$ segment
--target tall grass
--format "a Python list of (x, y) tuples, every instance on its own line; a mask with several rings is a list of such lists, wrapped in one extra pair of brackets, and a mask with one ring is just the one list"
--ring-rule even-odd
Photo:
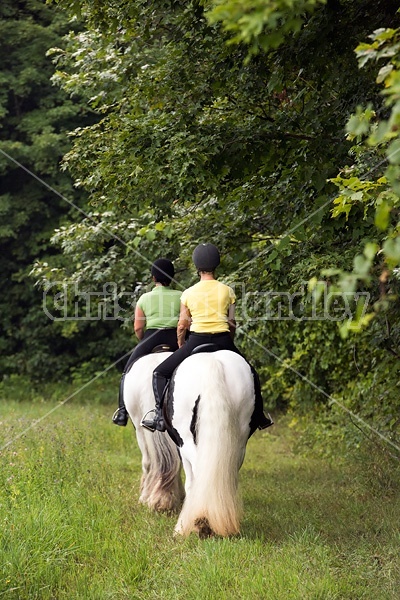
[[(176, 517), (154, 514), (137, 504), (141, 471), (140, 458), (132, 427), (120, 428), (111, 424), (114, 394), (108, 403), (90, 402), (86, 393), (81, 405), (76, 398), (50, 413), (57, 403), (37, 398), (33, 402), (0, 399), (0, 446), (14, 439), (0, 454), (0, 599), (169, 599), (269, 599), (274, 600), (397, 599), (400, 587), (399, 528), (400, 502), (395, 479), (388, 485), (370, 486), (360, 464), (329, 463), (322, 459), (305, 459), (294, 455), (290, 431), (278, 422), (273, 431), (257, 434), (250, 440), (241, 478), (245, 515), (240, 536), (230, 539), (199, 540), (193, 536), (184, 541), (172, 537)], [(29, 428), (32, 422), (48, 414), (34, 428)]]

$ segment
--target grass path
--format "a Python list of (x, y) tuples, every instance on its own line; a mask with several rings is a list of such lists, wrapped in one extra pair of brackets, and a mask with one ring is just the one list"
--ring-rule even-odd
[[(400, 596), (400, 537), (399, 530), (400, 498), (390, 486), (377, 488), (360, 467), (316, 459), (305, 459), (293, 454), (290, 430), (279, 422), (272, 432), (257, 433), (250, 441), (240, 478), (245, 510), (241, 535), (233, 539), (213, 539), (201, 541), (193, 536), (184, 541), (173, 539), (172, 534), (176, 518), (151, 513), (137, 504), (140, 475), (140, 458), (132, 428), (117, 428), (109, 422), (113, 406), (96, 405), (91, 407), (73, 402), (61, 407), (0, 453), (0, 600), (107, 599), (174, 599), (360, 600), (397, 600)], [(50, 411), (55, 403), (6, 401), (0, 400), (0, 446), (28, 427), (31, 422)]]

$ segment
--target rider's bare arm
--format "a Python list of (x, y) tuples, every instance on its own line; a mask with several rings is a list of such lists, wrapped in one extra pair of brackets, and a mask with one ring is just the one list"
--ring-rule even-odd
[(139, 340), (139, 341), (143, 339), (146, 322), (146, 316), (142, 309), (140, 307), (136, 306), (135, 310), (134, 323), (134, 330), (136, 335)]
[(181, 304), (180, 313), (179, 319), (177, 327), (177, 339), (179, 349), (183, 345), (185, 341), (186, 331), (190, 328), (191, 320), (191, 315), (189, 309), (185, 305)]
[(235, 311), (235, 304), (231, 304), (229, 307), (228, 314), (228, 322), (230, 334), (232, 339), (234, 339), (235, 332), (236, 328)]

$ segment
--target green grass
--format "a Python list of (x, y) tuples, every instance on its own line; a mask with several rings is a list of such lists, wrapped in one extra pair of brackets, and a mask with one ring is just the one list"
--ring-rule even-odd
[(193, 536), (184, 541), (172, 538), (176, 518), (152, 513), (137, 504), (141, 461), (132, 428), (117, 428), (109, 421), (114, 408), (115, 392), (107, 405), (98, 403), (91, 388), (92, 400), (85, 391), (85, 404), (79, 404), (77, 398), (60, 407), (29, 429), (31, 423), (47, 414), (57, 403), (37, 396), (32, 401), (0, 400), (0, 446), (22, 433), (26, 432), (0, 453), (0, 599), (139, 599), (265, 599), (269, 600), (398, 599), (400, 586), (399, 529), (400, 502), (395, 482), (373, 487), (362, 464), (327, 461), (320, 458), (303, 458), (293, 453), (293, 433), (283, 424), (277, 424), (273, 431), (256, 434), (249, 442), (247, 456), (241, 472), (241, 486), (245, 510), (241, 535), (232, 539), (213, 539), (202, 541)]

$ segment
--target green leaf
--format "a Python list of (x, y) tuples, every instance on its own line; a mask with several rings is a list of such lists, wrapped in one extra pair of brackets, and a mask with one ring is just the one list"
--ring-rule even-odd
[(346, 131), (354, 136), (359, 136), (367, 134), (369, 132), (370, 124), (371, 119), (375, 116), (375, 112), (372, 110), (372, 106), (370, 103), (367, 108), (363, 108), (358, 106), (356, 110), (356, 114), (351, 117), (348, 122), (346, 126)]
[(290, 245), (290, 237), (288, 236), (283, 237), (278, 243), (276, 247), (278, 251), (280, 251), (284, 249)]
[(368, 242), (365, 246), (363, 252), (364, 256), (372, 263), (372, 261), (374, 258), (379, 248), (378, 244), (370, 242)]
[(376, 81), (378, 84), (383, 82), (392, 71), (394, 67), (393, 66), (392, 64), (387, 64), (379, 70), (378, 75)]
[(393, 268), (399, 264), (400, 264), (400, 236), (394, 238), (390, 238), (385, 241), (383, 245), (383, 251), (389, 266)]
[(398, 139), (394, 141), (393, 141), (388, 148), (386, 154), (388, 159), (391, 164), (395, 165), (400, 164), (400, 140)]
[(276, 249), (275, 248), (270, 252), (268, 253), (265, 262), (266, 264), (271, 263), (278, 255), (278, 253)]
[(356, 274), (362, 277), (365, 277), (368, 273), (370, 268), (371, 262), (371, 261), (365, 258), (365, 257), (361, 255), (357, 255), (354, 259), (354, 270)]
[(389, 222), (391, 210), (391, 206), (385, 201), (383, 199), (377, 206), (375, 216), (375, 225), (382, 231), (387, 229)]

